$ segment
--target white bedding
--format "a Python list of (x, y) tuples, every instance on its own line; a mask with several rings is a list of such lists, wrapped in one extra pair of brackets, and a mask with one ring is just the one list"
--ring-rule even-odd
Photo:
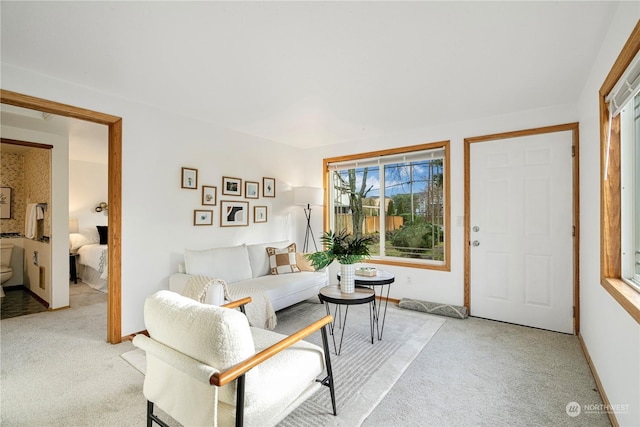
[[(83, 270), (82, 281), (99, 290), (106, 292), (106, 287), (108, 272), (107, 266), (108, 264), (108, 245), (92, 244), (88, 244), (79, 248), (77, 252), (79, 256), (78, 259), (79, 264), (85, 267)], [(94, 270), (92, 273), (90, 269)]]

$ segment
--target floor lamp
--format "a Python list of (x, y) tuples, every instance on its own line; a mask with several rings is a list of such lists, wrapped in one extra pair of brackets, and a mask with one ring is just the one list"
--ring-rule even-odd
[(294, 190), (294, 199), (296, 204), (305, 206), (304, 211), (307, 223), (303, 248), (303, 252), (308, 252), (309, 248), (309, 241), (312, 240), (315, 250), (318, 251), (317, 246), (311, 225), (311, 206), (323, 206), (323, 189), (312, 187), (296, 187)]

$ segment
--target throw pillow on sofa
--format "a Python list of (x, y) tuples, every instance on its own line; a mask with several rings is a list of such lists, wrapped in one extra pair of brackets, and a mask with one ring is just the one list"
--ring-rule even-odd
[(270, 275), (270, 268), (269, 257), (265, 250), (268, 247), (280, 248), (285, 247), (293, 242), (289, 241), (284, 241), (278, 241), (266, 243), (250, 244), (246, 245), (252, 272), (252, 277), (254, 278), (262, 276)]
[(296, 253), (296, 263), (300, 271), (308, 271), (315, 272), (316, 270), (312, 265), (310, 261), (304, 256), (307, 254), (301, 253)]
[(292, 273), (301, 272), (296, 262), (296, 244), (292, 242), (292, 244), (284, 248), (267, 247), (266, 250), (269, 257), (270, 269), (271, 274), (274, 275)]

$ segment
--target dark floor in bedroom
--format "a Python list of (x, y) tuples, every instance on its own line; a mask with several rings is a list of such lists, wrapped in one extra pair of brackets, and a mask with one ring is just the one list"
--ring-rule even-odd
[(5, 297), (1, 298), (0, 315), (0, 319), (5, 319), (10, 318), (47, 311), (49, 306), (37, 298), (28, 290), (23, 286), (4, 287)]
[[(0, 319), (5, 319), (47, 311), (48, 305), (33, 295), (28, 289), (23, 286), (4, 287), (5, 297), (1, 298)], [(89, 305), (105, 301), (108, 294), (93, 289), (84, 283), (80, 282), (74, 283), (70, 281), (69, 286), (70, 307), (72, 308), (85, 305)]]

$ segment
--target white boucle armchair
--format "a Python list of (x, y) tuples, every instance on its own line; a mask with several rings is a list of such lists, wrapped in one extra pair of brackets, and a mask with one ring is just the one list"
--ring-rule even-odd
[[(144, 308), (145, 323), (149, 336), (137, 334), (132, 343), (146, 352), (147, 364), (143, 392), (147, 400), (147, 427), (154, 422), (162, 426), (167, 425), (154, 414), (154, 404), (184, 426), (275, 425), (310, 396), (322, 385), (328, 386), (330, 390), (333, 414), (336, 415), (335, 393), (327, 339), (326, 325), (332, 321), (331, 316), (327, 316), (290, 336), (283, 335), (267, 330), (250, 327), (245, 315), (234, 309), (250, 301), (250, 297), (220, 307), (197, 302), (171, 291), (160, 291), (147, 298)], [(301, 340), (319, 330), (321, 332), (324, 349)]]

